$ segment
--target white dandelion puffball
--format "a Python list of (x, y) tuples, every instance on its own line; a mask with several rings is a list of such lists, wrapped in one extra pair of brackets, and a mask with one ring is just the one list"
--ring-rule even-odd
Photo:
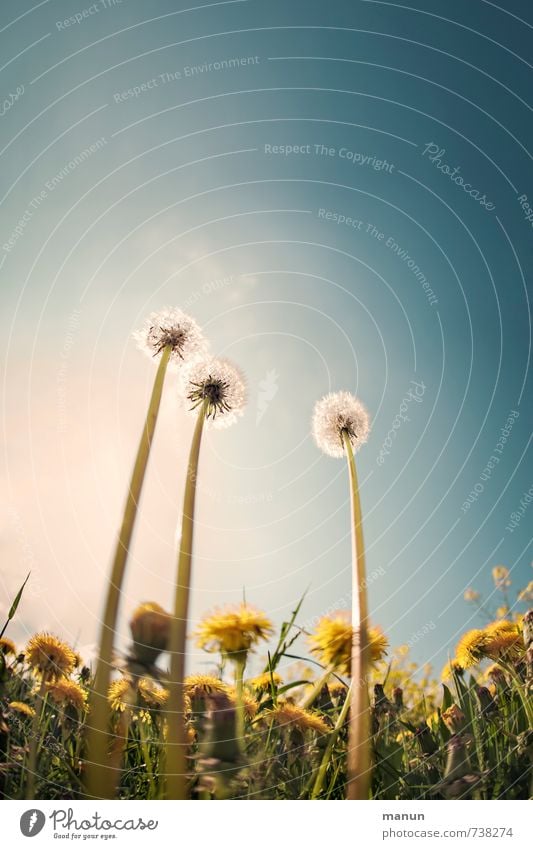
[(194, 411), (206, 401), (206, 420), (216, 428), (223, 428), (232, 426), (243, 413), (246, 402), (246, 383), (241, 370), (228, 360), (220, 358), (210, 358), (192, 365), (183, 376), (184, 384), (184, 394), (191, 404), (190, 410)]
[(205, 356), (208, 349), (208, 343), (196, 321), (178, 308), (165, 307), (159, 311), (151, 313), (146, 320), (142, 329), (135, 331), (133, 335), (138, 347), (151, 357), (159, 357), (167, 344), (171, 348), (169, 363), (179, 368)]
[(348, 392), (342, 391), (335, 393), (331, 393), (325, 396), (316, 403), (314, 410), (312, 422), (312, 433), (318, 447), (329, 456), (337, 458), (344, 456), (345, 448), (342, 435), (346, 434), (355, 452), (367, 441), (370, 431), (370, 418), (367, 410), (360, 400)]

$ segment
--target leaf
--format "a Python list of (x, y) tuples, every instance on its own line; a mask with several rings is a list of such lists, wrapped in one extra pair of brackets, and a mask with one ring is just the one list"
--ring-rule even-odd
[(311, 681), (302, 679), (302, 680), (293, 681), (283, 686), (278, 689), (278, 695), (298, 686), (307, 685), (314, 683)]
[(14, 616), (18, 607), (25, 587), (29, 579), (31, 572), (29, 572), (25, 580), (17, 594), (15, 598), (8, 614), (8, 620), (11, 620)]
[(451, 692), (446, 684), (442, 684), (443, 689), (443, 693), (442, 710), (443, 711), (447, 710), (453, 703), (453, 698)]

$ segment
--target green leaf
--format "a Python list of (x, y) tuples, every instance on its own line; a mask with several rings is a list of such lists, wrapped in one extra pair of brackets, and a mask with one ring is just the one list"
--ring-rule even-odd
[(8, 620), (11, 620), (14, 616), (18, 607), (25, 587), (29, 579), (31, 572), (29, 572), (25, 580), (17, 594), (15, 598), (8, 614)]
[(443, 693), (442, 710), (443, 711), (447, 710), (453, 703), (453, 698), (451, 692), (446, 684), (442, 684), (443, 689)]

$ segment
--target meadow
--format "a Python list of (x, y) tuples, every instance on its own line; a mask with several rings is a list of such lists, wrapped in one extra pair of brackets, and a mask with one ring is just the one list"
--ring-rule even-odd
[[(203, 429), (236, 425), (246, 404), (246, 384), (238, 366), (210, 356), (208, 342), (192, 318), (172, 308), (150, 316), (136, 336), (137, 343), (158, 365), (126, 499), (104, 603), (97, 659), (89, 664), (61, 636), (39, 631), (20, 647), (8, 635), (25, 590), (25, 582), (13, 602), (0, 636), (0, 796), (9, 799), (360, 799), (413, 800), (440, 799), (527, 799), (533, 792), (533, 609), (533, 583), (515, 591), (507, 568), (495, 565), (491, 574), (501, 603), (491, 610), (473, 587), (465, 592), (465, 602), (476, 607), (481, 624), (460, 637), (453, 656), (439, 675), (411, 660), (409, 646), (390, 647), (385, 623), (375, 624), (368, 609), (363, 523), (355, 458), (370, 434), (370, 417), (361, 401), (346, 391), (329, 394), (317, 402), (311, 428), (317, 447), (329, 456), (347, 461), (353, 558), (352, 589), (353, 609), (325, 614), (312, 629), (304, 627), (305, 596), (276, 634), (267, 613), (244, 601), (209, 611), (194, 630), (189, 623), (189, 600), (194, 581), (194, 511)], [(195, 423), (187, 470), (172, 610), (146, 600), (129, 613), (131, 645), (122, 653), (114, 645), (121, 592), (166, 376), (174, 368)], [(210, 658), (210, 674), (186, 674), (187, 647), (192, 640)]]

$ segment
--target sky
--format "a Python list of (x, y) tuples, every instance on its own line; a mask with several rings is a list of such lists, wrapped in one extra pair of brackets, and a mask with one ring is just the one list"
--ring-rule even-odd
[[(308, 631), (322, 614), (351, 605), (349, 494), (345, 462), (321, 455), (310, 434), (314, 402), (327, 392), (347, 389), (362, 399), (373, 418), (370, 439), (358, 454), (371, 616), (395, 646), (408, 643), (415, 661), (441, 667), (463, 631), (481, 621), (462, 593), (474, 586), (493, 610), (503, 601), (490, 576), (495, 564), (511, 570), (510, 602), (531, 579), (531, 319), (528, 285), (532, 269), (533, 196), (531, 138), (531, 9), (525, 0), (429, 0), (413, 5), (378, 0), (181, 2), (23, 0), (1, 4), (0, 182), (2, 221), (0, 253), (2, 406), (0, 619), (29, 570), (32, 575), (9, 634), (22, 645), (34, 630), (52, 630), (90, 653), (97, 637), (115, 538), (155, 371), (155, 364), (137, 349), (131, 335), (150, 312), (172, 304), (192, 314), (208, 335), (213, 353), (234, 359), (247, 375), (249, 398), (246, 414), (231, 430), (207, 432), (200, 465), (190, 631), (210, 608), (246, 598), (281, 624), (306, 592), (299, 621)], [(141, 601), (171, 606), (186, 461), (193, 423), (168, 375), (122, 598), (117, 646), (128, 644), (128, 617)], [(189, 668), (203, 668), (208, 660), (190, 643)]]

